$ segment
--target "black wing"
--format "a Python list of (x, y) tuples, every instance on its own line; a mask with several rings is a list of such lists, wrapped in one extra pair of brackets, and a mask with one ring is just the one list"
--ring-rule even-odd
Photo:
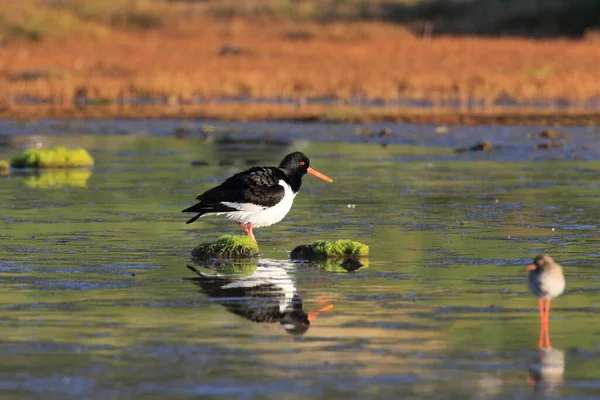
[(279, 321), (282, 316), (279, 308), (280, 300), (286, 297), (281, 289), (272, 284), (260, 284), (251, 287), (237, 286), (226, 288), (223, 287), (236, 281), (243, 281), (243, 278), (239, 279), (223, 277), (206, 276), (191, 266), (187, 267), (196, 273), (199, 277), (189, 278), (184, 278), (199, 286), (203, 293), (216, 300), (230, 312), (254, 322), (264, 323), (265, 322), (270, 323)]
[(181, 212), (194, 212), (199, 214), (186, 223), (191, 223), (204, 214), (221, 212), (236, 211), (237, 209), (222, 204), (222, 202), (239, 203), (251, 203), (266, 207), (274, 206), (282, 200), (285, 194), (285, 188), (278, 184), (280, 180), (285, 180), (286, 176), (279, 168), (271, 167), (255, 167), (248, 170), (236, 174), (229, 178), (220, 185), (213, 188), (197, 196), (198, 203), (186, 209)]

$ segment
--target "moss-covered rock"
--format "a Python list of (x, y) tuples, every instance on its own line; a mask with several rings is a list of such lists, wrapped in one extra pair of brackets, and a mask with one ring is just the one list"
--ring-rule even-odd
[(320, 240), (316, 241), (309, 245), (301, 245), (294, 248), (290, 254), (290, 258), (294, 260), (323, 260), (329, 258), (367, 257), (369, 254), (369, 247), (362, 243), (345, 239), (342, 239), (332, 242)]
[(195, 259), (209, 259), (238, 258), (251, 258), (259, 256), (259, 249), (257, 244), (252, 239), (247, 236), (243, 236), (223, 235), (213, 242), (205, 243), (199, 245), (191, 251), (191, 257)]
[(5, 160), (0, 160), (0, 176), (3, 176), (8, 175), (10, 167), (9, 163)]
[(93, 159), (87, 151), (81, 148), (73, 149), (68, 149), (58, 146), (53, 148), (41, 149), (33, 148), (27, 149), (14, 157), (11, 161), (12, 168), (66, 168), (91, 167), (94, 163)]

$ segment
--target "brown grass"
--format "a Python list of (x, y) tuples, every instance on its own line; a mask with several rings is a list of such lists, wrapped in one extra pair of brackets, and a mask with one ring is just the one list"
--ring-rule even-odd
[[(137, 96), (163, 98), (165, 103), (186, 105), (195, 95), (210, 99), (233, 96), (305, 99), (323, 96), (349, 100), (360, 98), (390, 100), (394, 99), (429, 100), (437, 107), (448, 101), (481, 101), (483, 106), (471, 111), (497, 111), (493, 104), (498, 98), (509, 97), (520, 102), (565, 100), (575, 109), (580, 108), (584, 102), (600, 98), (600, 54), (595, 41), (500, 39), (461, 37), (420, 38), (411, 34), (401, 27), (382, 23), (368, 22), (317, 24), (235, 18), (226, 20), (197, 16), (167, 20), (162, 27), (146, 31), (111, 31), (98, 37), (46, 40), (40, 43), (12, 42), (0, 48), (0, 108), (8, 110), (22, 107), (17, 102), (24, 95), (51, 101), (68, 110), (76, 106), (78, 101), (105, 99), (126, 102)], [(280, 109), (295, 110), (288, 107), (275, 107)]]

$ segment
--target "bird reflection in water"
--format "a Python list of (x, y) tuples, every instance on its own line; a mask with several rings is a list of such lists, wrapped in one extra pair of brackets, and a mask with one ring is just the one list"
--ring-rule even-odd
[(287, 333), (294, 335), (301, 335), (307, 332), (313, 320), (321, 313), (333, 308), (333, 304), (328, 304), (314, 311), (304, 312), (302, 298), (298, 295), (293, 277), (286, 271), (289, 267), (280, 261), (262, 259), (258, 262), (250, 262), (212, 261), (206, 265), (195, 267), (190, 265), (186, 266), (197, 275), (192, 278), (185, 278), (200, 287), (202, 292), (211, 298), (216, 300), (230, 312), (257, 323), (279, 323)]
[(561, 350), (548, 348), (538, 350), (528, 369), (528, 377), (527, 382), (534, 390), (542, 392), (552, 392), (558, 389), (561, 385), (563, 381), (563, 377), (565, 366), (565, 353)]

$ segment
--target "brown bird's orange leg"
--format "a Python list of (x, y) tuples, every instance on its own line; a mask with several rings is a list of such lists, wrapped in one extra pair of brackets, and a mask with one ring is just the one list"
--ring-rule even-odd
[(540, 316), (540, 332), (538, 344), (538, 348), (543, 348), (544, 336), (545, 333), (544, 328), (544, 320), (545, 322), (544, 313), (544, 304), (542, 299), (538, 299), (538, 304)]
[(550, 338), (549, 331), (549, 317), (550, 309), (551, 299), (546, 299), (545, 322), (545, 327), (544, 325), (545, 333), (545, 340), (546, 348), (551, 348)]

